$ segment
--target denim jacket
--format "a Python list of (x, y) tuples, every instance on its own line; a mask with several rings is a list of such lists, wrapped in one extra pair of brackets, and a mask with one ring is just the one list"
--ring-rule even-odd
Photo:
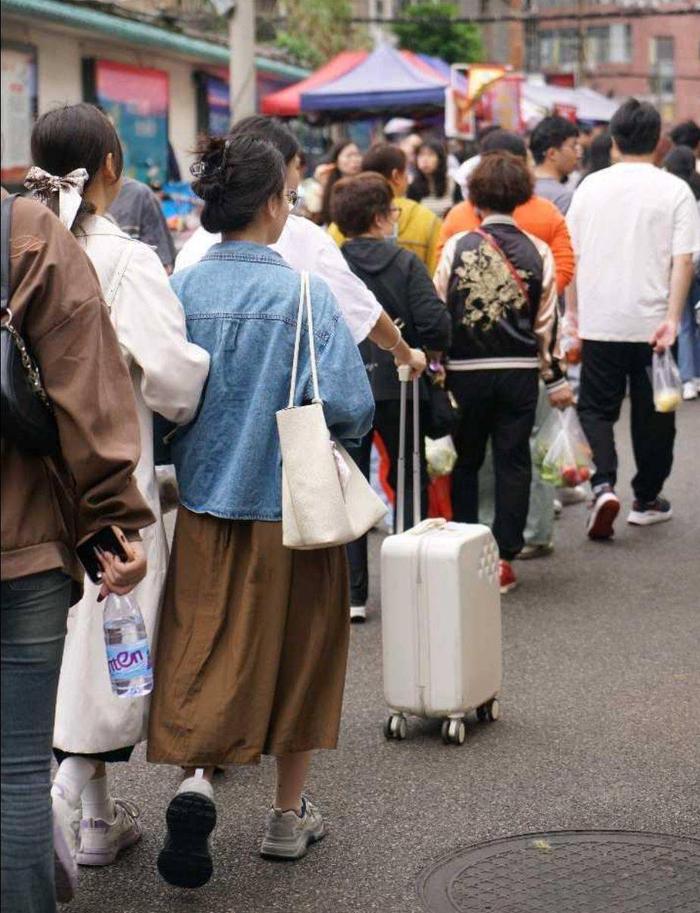
[[(230, 241), (214, 245), (199, 263), (180, 272), (170, 280), (185, 310), (189, 339), (209, 352), (211, 360), (209, 377), (197, 417), (175, 438), (172, 449), (182, 503), (189, 510), (228, 519), (279, 521), (281, 517), (281, 456), (275, 414), (288, 403), (301, 277), (268, 247), (249, 242)], [(330, 290), (322, 280), (311, 276), (311, 293), (320, 390), (326, 421), (332, 436), (345, 444), (355, 443), (370, 429), (373, 418), (373, 399), (361, 357)], [(303, 332), (295, 405), (312, 400), (308, 336)]]

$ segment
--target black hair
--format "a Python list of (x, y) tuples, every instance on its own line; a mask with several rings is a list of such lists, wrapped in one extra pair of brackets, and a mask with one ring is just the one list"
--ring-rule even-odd
[(527, 160), (527, 147), (524, 140), (518, 135), (510, 131), (499, 128), (492, 131), (486, 136), (481, 144), (481, 153), (485, 154), (498, 151), (506, 151)]
[(609, 133), (605, 132), (594, 137), (588, 150), (587, 163), (586, 170), (579, 184), (587, 177), (591, 174), (609, 167), (612, 163), (611, 159), (612, 139)]
[(694, 152), (700, 144), (700, 126), (694, 120), (689, 120), (679, 124), (671, 130), (670, 137), (674, 144), (678, 146), (689, 146)]
[[(425, 140), (418, 148), (416, 152), (416, 174), (410, 186), (407, 194), (410, 199), (420, 202), (425, 197), (431, 195), (431, 179), (433, 183), (435, 196), (442, 197), (447, 193), (447, 157), (445, 149), (442, 143), (436, 140)], [(435, 173), (429, 177), (421, 172), (417, 165), (417, 159), (422, 149), (431, 149), (438, 157), (438, 164)]]
[(253, 135), (204, 138), (199, 148), (200, 161), (191, 168), (196, 178), (192, 186), (195, 193), (205, 202), (200, 221), (206, 231), (213, 233), (242, 230), (252, 223), (260, 210), (271, 197), (281, 197), (285, 184), (285, 164), (282, 154), (272, 142)]
[(503, 129), (497, 124), (489, 124), (477, 130), (476, 140), (480, 151), (483, 142), (487, 136), (497, 130)]
[(655, 152), (661, 133), (661, 118), (654, 106), (647, 102), (641, 102), (636, 99), (632, 98), (621, 105), (610, 120), (610, 132), (621, 153), (631, 155), (648, 155)]
[[(107, 116), (94, 105), (85, 103), (57, 107), (40, 116), (34, 125), (31, 136), (31, 154), (33, 163), (52, 175), (62, 177), (79, 168), (84, 168), (88, 173), (88, 180), (85, 185), (84, 191), (104, 166), (107, 155), (112, 154), (115, 174), (119, 178), (123, 170), (124, 160), (121, 142), (114, 126)], [(82, 217), (94, 212), (94, 207), (83, 198), (73, 226), (78, 227)]]
[(530, 147), (536, 164), (541, 164), (545, 160), (547, 151), (552, 148), (559, 149), (570, 137), (579, 137), (579, 129), (575, 124), (565, 118), (558, 115), (552, 115), (543, 119), (533, 130), (530, 139)]
[(286, 125), (277, 119), (260, 115), (251, 115), (233, 124), (230, 133), (231, 137), (244, 135), (253, 136), (266, 140), (279, 150), (287, 166), (301, 151), (301, 147), (297, 138)]
[(336, 143), (331, 149), (326, 159), (326, 163), (331, 163), (335, 166), (327, 177), (324, 189), (320, 216), (322, 224), (330, 224), (332, 218), (331, 213), (331, 201), (334, 184), (343, 177), (337, 165), (338, 160), (343, 150), (352, 145), (356, 145), (354, 140), (347, 138)]
[(688, 183), (696, 199), (700, 199), (700, 182), (696, 170), (696, 161), (693, 149), (687, 146), (680, 145), (673, 148), (664, 159), (663, 166), (668, 172), (680, 178)]

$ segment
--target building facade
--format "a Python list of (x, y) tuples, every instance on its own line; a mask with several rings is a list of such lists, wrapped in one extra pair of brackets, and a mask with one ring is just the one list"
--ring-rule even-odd
[[(20, 181), (29, 164), (29, 137), (35, 116), (58, 105), (87, 101), (100, 104), (115, 121), (126, 149), (127, 172), (141, 179), (164, 181), (168, 175), (169, 142), (182, 173), (186, 176), (199, 131), (224, 131), (231, 118), (228, 101), (228, 73), (229, 53), (224, 39), (206, 40), (193, 31), (184, 32), (148, 16), (148, 4), (140, 1), (138, 16), (125, 8), (120, 16), (96, 8), (58, 0), (0, 0), (2, 23), (2, 182), (9, 183)], [(305, 77), (307, 71), (261, 55), (256, 60), (259, 97)], [(127, 7), (132, 0), (123, 0), (122, 7)]]
[[(624, 0), (614, 3), (594, 0), (462, 0), (470, 5), (467, 15), (495, 17), (521, 12), (523, 24), (500, 22), (484, 25), (483, 32), (488, 57), (496, 62), (511, 63), (518, 69), (519, 48), (524, 47), (524, 68), (530, 73), (543, 73), (548, 80), (565, 84), (585, 85), (610, 96), (622, 98), (634, 95), (658, 105), (667, 123), (690, 118), (700, 121), (700, 2), (696, 0)], [(522, 32), (519, 39), (513, 36), (518, 27)]]

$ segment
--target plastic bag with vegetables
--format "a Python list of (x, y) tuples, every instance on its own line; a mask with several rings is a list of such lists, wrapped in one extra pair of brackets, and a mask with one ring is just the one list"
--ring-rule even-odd
[(543, 425), (535, 440), (535, 464), (540, 476), (544, 481), (559, 487), (574, 487), (590, 479), (593, 467), (591, 449), (578, 419), (576, 411), (572, 406), (563, 411), (554, 410)]

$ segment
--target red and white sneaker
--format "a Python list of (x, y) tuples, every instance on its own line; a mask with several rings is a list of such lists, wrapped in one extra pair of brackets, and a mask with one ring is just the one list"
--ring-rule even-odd
[(587, 525), (587, 533), (589, 538), (593, 540), (608, 540), (614, 536), (614, 522), (620, 510), (620, 502), (611, 486), (606, 485), (594, 493), (594, 500), (591, 507)]
[(501, 559), (499, 562), (499, 567), (500, 589), (501, 594), (507, 594), (517, 587), (518, 583), (517, 578), (513, 569), (512, 564), (508, 561)]

